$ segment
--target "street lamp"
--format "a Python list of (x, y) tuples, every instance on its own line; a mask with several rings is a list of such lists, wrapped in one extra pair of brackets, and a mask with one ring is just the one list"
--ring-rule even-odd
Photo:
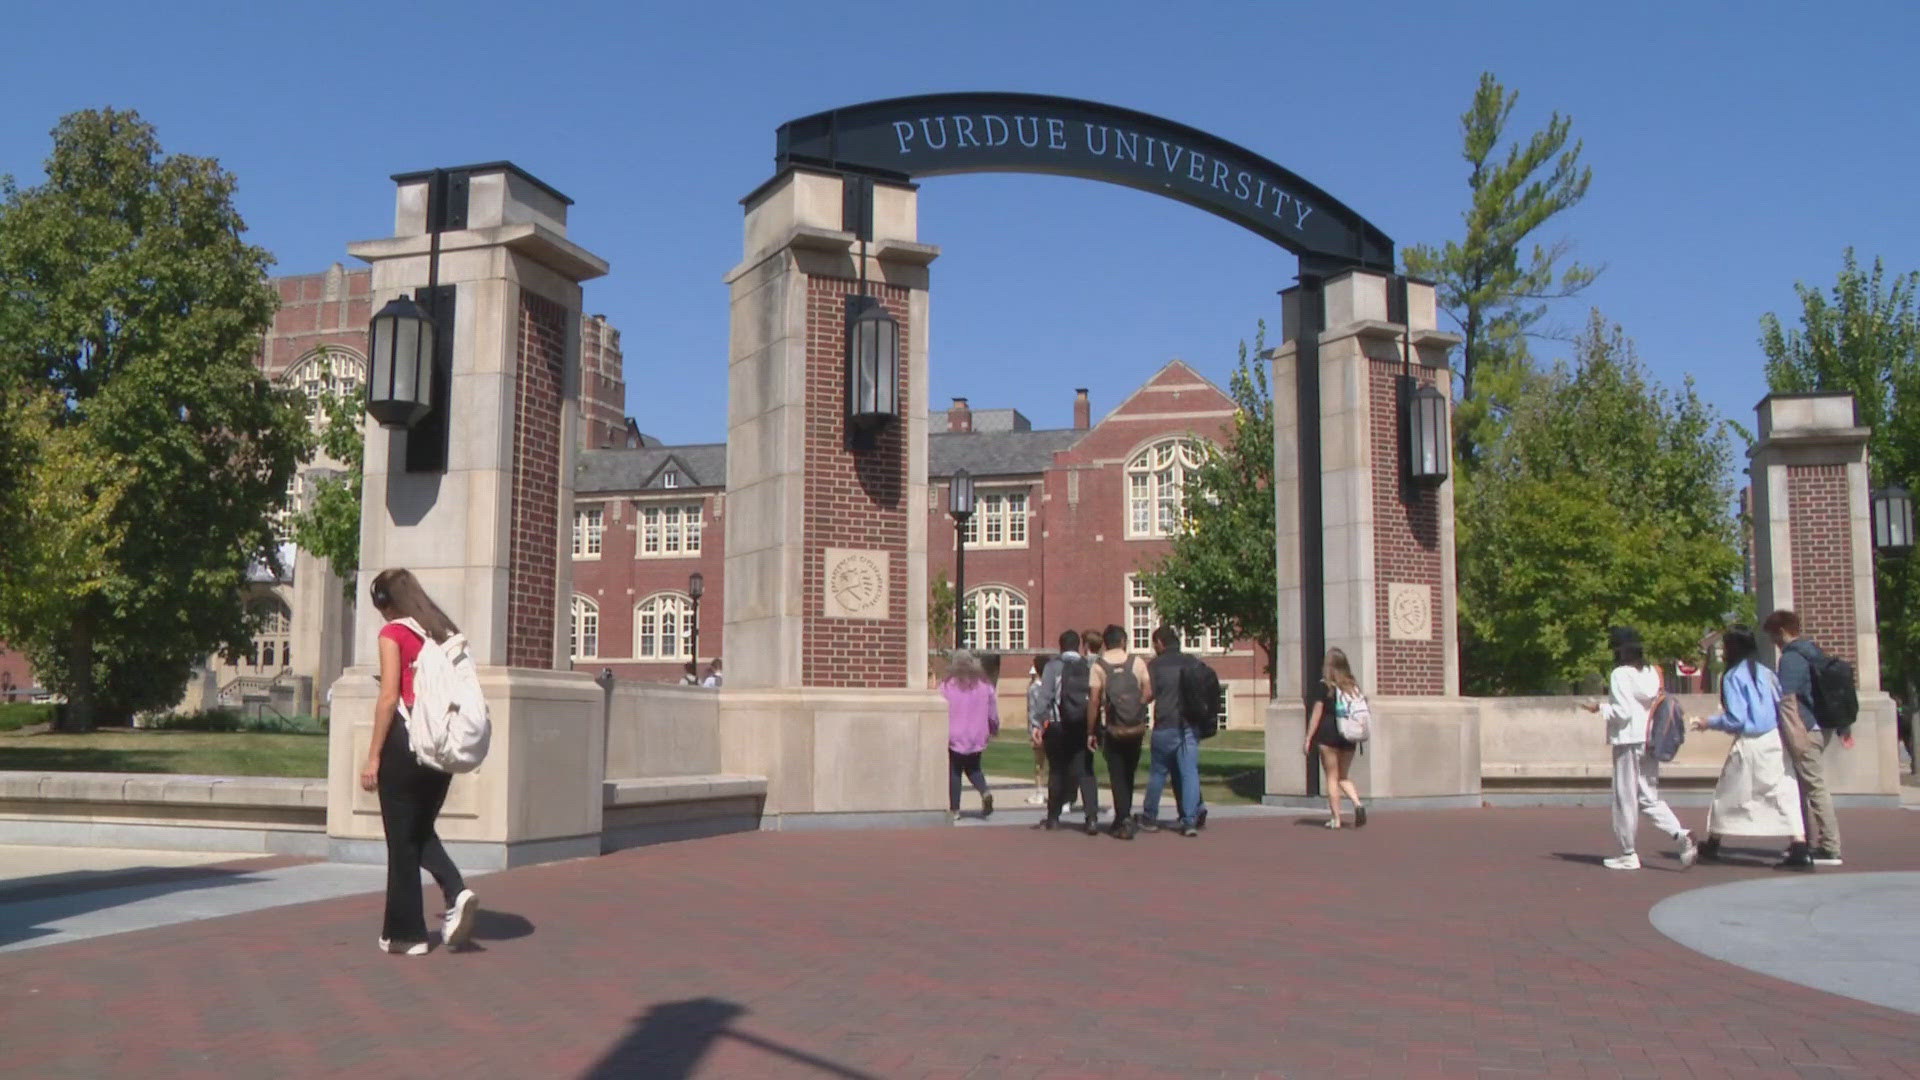
[(879, 299), (862, 295), (849, 298), (847, 333), (847, 414), (850, 430), (850, 445), (855, 449), (871, 449), (877, 432), (898, 417), (899, 325)]
[(690, 654), (696, 665), (699, 653), (699, 617), (700, 603), (704, 593), (704, 575), (698, 571), (690, 575), (688, 582), (688, 594), (692, 603), (692, 608), (690, 632), (691, 641)]
[(956, 524), (955, 648), (966, 648), (965, 571), (966, 525), (974, 513), (976, 504), (973, 478), (968, 470), (959, 467), (952, 475), (949, 487), (949, 512)]
[(1421, 384), (1409, 397), (1407, 416), (1408, 476), (1411, 481), (1437, 484), (1447, 480), (1450, 462), (1450, 441), (1448, 433), (1448, 398), (1431, 384)]
[(411, 428), (429, 412), (431, 405), (436, 332), (435, 321), (410, 298), (399, 296), (384, 306), (372, 319), (369, 330), (370, 377), (366, 386), (368, 412), (385, 427)]
[(1903, 486), (1894, 485), (1871, 492), (1871, 517), (1874, 549), (1883, 554), (1903, 554), (1914, 547), (1914, 514), (1912, 497)]

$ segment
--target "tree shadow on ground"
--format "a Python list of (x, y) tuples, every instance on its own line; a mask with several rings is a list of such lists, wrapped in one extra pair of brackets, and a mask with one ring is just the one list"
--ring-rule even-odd
[(763, 1052), (785, 1064), (797, 1064), (841, 1080), (874, 1080), (878, 1078), (774, 1041), (734, 1029), (734, 1025), (749, 1011), (738, 1003), (712, 998), (702, 998), (656, 1005), (634, 1021), (632, 1030), (582, 1075), (587, 1080), (613, 1080), (644, 1077), (648, 1080), (686, 1080), (694, 1075), (704, 1059), (721, 1040), (731, 1040)]
[(250, 870), (207, 866), (181, 867), (139, 867), (107, 871), (72, 871), (16, 881), (0, 892), (0, 948), (61, 932), (51, 925), (84, 914), (182, 892), (256, 883), (266, 880)]

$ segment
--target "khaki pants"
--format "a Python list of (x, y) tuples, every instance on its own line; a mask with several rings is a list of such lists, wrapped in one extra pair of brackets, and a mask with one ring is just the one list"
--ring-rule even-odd
[(1809, 731), (1800, 715), (1798, 695), (1784, 693), (1779, 710), (1779, 730), (1790, 766), (1799, 784), (1801, 809), (1808, 845), (1814, 851), (1839, 857), (1841, 849), (1840, 833), (1831, 795), (1825, 782), (1823, 757), (1830, 737), (1829, 733), (1821, 730)]

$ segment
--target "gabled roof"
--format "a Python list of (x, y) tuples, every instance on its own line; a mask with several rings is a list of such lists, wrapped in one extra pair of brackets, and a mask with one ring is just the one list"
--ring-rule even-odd
[(631, 449), (620, 448), (582, 451), (575, 481), (576, 492), (586, 494), (666, 489), (660, 482), (669, 464), (681, 474), (680, 488), (723, 488), (726, 481), (726, 444), (695, 444), (675, 447), (653, 446)]
[(963, 467), (976, 478), (1006, 475), (1039, 474), (1052, 467), (1055, 453), (1073, 445), (1086, 432), (1071, 429), (959, 433), (936, 432), (929, 435), (929, 476), (946, 477)]

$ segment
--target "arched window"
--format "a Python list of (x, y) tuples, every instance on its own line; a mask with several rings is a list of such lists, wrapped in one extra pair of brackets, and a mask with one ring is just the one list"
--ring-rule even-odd
[(1128, 504), (1127, 535), (1129, 539), (1163, 538), (1176, 534), (1183, 516), (1185, 486), (1191, 476), (1207, 458), (1207, 445), (1197, 439), (1182, 436), (1162, 440), (1139, 451), (1127, 464)]
[(970, 590), (966, 595), (965, 640), (970, 648), (988, 652), (1008, 652), (1026, 650), (1029, 646), (1028, 636), (1027, 599), (1020, 593), (1004, 586), (990, 585)]
[(575, 595), (572, 600), (571, 620), (570, 654), (575, 660), (598, 657), (599, 623), (599, 612), (597, 603), (582, 596)]
[(683, 661), (691, 659), (692, 604), (690, 598), (681, 593), (665, 592), (647, 597), (635, 606), (635, 635), (634, 656), (641, 660)]
[(318, 423), (323, 417), (322, 401), (329, 396), (351, 396), (359, 393), (365, 383), (366, 371), (365, 361), (352, 351), (340, 346), (330, 346), (316, 351), (298, 362), (281, 377), (282, 385), (302, 391), (308, 397), (309, 418)]
[(251, 603), (247, 609), (258, 621), (254, 634), (250, 667), (261, 673), (276, 672), (290, 667), (291, 612), (287, 605), (276, 597), (263, 597)]

